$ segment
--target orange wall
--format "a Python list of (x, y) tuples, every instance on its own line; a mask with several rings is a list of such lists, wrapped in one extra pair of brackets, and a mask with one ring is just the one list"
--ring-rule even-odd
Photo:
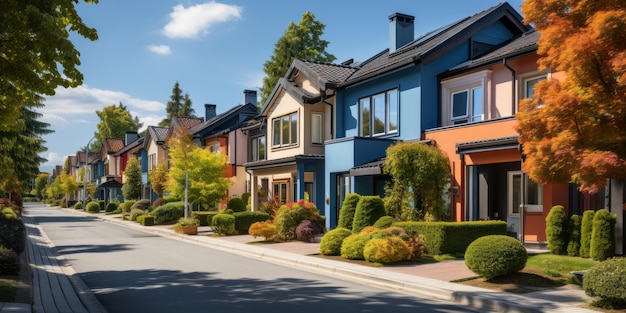
[(543, 212), (527, 212), (525, 220), (525, 233), (524, 240), (533, 241), (546, 242), (546, 237), (545, 230), (546, 224), (545, 220), (551, 208), (556, 205), (563, 205), (568, 215), (567, 208), (569, 207), (568, 194), (568, 185), (561, 185), (549, 184), (543, 186)]

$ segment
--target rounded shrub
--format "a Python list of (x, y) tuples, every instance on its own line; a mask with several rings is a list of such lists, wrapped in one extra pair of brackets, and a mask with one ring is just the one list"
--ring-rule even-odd
[(266, 241), (272, 240), (277, 237), (276, 225), (271, 221), (267, 220), (267, 221), (253, 223), (250, 227), (248, 233), (255, 238), (258, 237), (264, 237)]
[(232, 198), (228, 201), (227, 208), (233, 211), (234, 212), (244, 212), (246, 209), (246, 205), (241, 198)]
[(75, 202), (74, 209), (77, 210), (81, 210), (82, 208), (82, 202), (77, 202), (76, 204)]
[(325, 227), (318, 221), (304, 220), (297, 226), (295, 232), (297, 240), (310, 243), (314, 242), (317, 235), (323, 234)]
[(234, 215), (221, 213), (213, 216), (211, 223), (214, 232), (220, 235), (233, 235), (237, 233), (235, 227), (235, 219)]
[(150, 211), (152, 207), (149, 199), (140, 199), (142, 200), (138, 200), (131, 206), (131, 210), (134, 209), (146, 210)]
[(406, 242), (398, 237), (391, 236), (389, 237), (369, 240), (365, 245), (363, 250), (363, 254), (366, 261), (385, 264), (394, 263), (411, 259), (411, 252)]
[(177, 202), (170, 202), (155, 209), (150, 213), (154, 218), (154, 224), (161, 224), (169, 222), (173, 222), (177, 221), (184, 216), (184, 202), (179, 201)]
[(101, 208), (99, 203), (95, 201), (90, 201), (92, 202), (87, 203), (85, 210), (86, 212), (93, 213), (99, 213)]
[(118, 208), (118, 203), (116, 202), (110, 202), (106, 204), (105, 212), (113, 212), (117, 210)]
[(479, 238), (473, 241), (468, 247), (465, 253), (465, 264), (471, 271), (487, 279), (510, 274), (520, 271), (525, 267), (528, 256), (525, 248), (520, 241), (508, 236), (502, 235), (487, 235)]
[(316, 218), (319, 214), (319, 211), (313, 203), (302, 200), (300, 201), (286, 204), (281, 206), (278, 211), (275, 222), (277, 227), (278, 237), (283, 240), (291, 240), (296, 239), (296, 228), (302, 221)]
[(129, 213), (131, 209), (131, 208), (135, 203), (137, 201), (133, 200), (129, 200), (120, 204), (118, 207), (121, 211), (123, 213)]
[(546, 218), (546, 234), (548, 246), (548, 250), (553, 254), (560, 255), (566, 254), (567, 250), (567, 219), (564, 208), (562, 205), (557, 205), (552, 207)]
[(373, 227), (380, 228), (385, 228), (389, 227), (393, 224), (394, 220), (394, 218), (390, 216), (381, 216), (373, 225)]
[(581, 237), (580, 256), (584, 258), (590, 258), (590, 250), (592, 231), (593, 223), (593, 219), (596, 212), (592, 210), (588, 210), (583, 213), (583, 217), (581, 223)]
[(344, 239), (351, 235), (352, 235), (352, 231), (349, 229), (341, 227), (338, 227), (326, 233), (322, 238), (320, 244), (320, 253), (324, 255), (333, 256), (337, 256), (341, 254), (341, 247)]
[(614, 256), (615, 252), (615, 233), (616, 215), (611, 213), (606, 209), (601, 209), (596, 212), (593, 219), (592, 234), (590, 246), (590, 257), (593, 259), (602, 261)]
[(608, 305), (615, 308), (626, 308), (626, 258), (620, 257), (606, 260), (599, 263), (588, 270), (583, 277), (583, 289), (588, 295), (600, 297), (605, 302), (603, 306)]
[(17, 213), (14, 209), (10, 208), (3, 208), (0, 210), (0, 214), (7, 218), (18, 218), (18, 214)]
[(341, 253), (340, 253), (343, 258), (349, 259), (360, 260), (364, 260), (364, 248), (366, 244), (370, 239), (370, 233), (361, 233), (359, 234), (353, 234), (345, 238), (341, 247)]
[(14, 251), (6, 247), (0, 245), (0, 276), (14, 276), (18, 274), (20, 269), (20, 260), (18, 254)]
[(235, 229), (238, 234), (247, 234), (251, 225), (257, 222), (261, 222), (265, 221), (269, 219), (269, 214), (262, 212), (251, 212), (245, 211), (243, 212), (237, 212), (232, 215), (235, 217)]
[(25, 249), (26, 245), (26, 229), (23, 221), (19, 218), (7, 217), (0, 214), (0, 245), (9, 249), (13, 251), (17, 254), (19, 254)]
[(569, 222), (568, 233), (568, 239), (567, 252), (568, 256), (578, 256), (580, 249), (581, 225), (581, 219), (579, 215), (573, 214), (570, 218)]
[(349, 193), (345, 198), (343, 202), (340, 210), (339, 215), (338, 227), (346, 228), (351, 230), (357, 204), (360, 199), (360, 195), (356, 193)]
[(352, 227), (352, 231), (356, 233), (360, 232), (363, 228), (367, 226), (371, 226), (381, 217), (386, 215), (383, 200), (378, 196), (361, 196), (358, 203), (356, 207), (355, 214)]
[(131, 209), (130, 214), (130, 221), (137, 221), (137, 219), (139, 216), (147, 214), (148, 212), (147, 210), (135, 209)]
[(242, 200), (245, 205), (248, 205), (250, 201), (251, 194), (247, 192), (246, 192), (242, 194), (241, 197)]

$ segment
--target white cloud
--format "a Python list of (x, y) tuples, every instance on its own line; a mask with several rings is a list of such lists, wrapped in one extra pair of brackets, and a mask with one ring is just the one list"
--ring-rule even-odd
[(42, 166), (49, 166), (53, 167), (57, 165), (58, 164), (63, 164), (64, 161), (67, 156), (62, 156), (57, 153), (53, 152), (49, 152), (47, 156), (44, 156), (48, 161), (42, 164)]
[(214, 2), (193, 5), (186, 8), (181, 4), (174, 6), (172, 11), (169, 15), (171, 20), (162, 30), (165, 35), (170, 38), (193, 38), (197, 37), (201, 34), (206, 34), (208, 30), (213, 24), (226, 22), (241, 17), (242, 7)]
[(165, 45), (148, 45), (147, 48), (152, 52), (159, 55), (167, 55), (171, 54), (171, 50), (169, 46)]

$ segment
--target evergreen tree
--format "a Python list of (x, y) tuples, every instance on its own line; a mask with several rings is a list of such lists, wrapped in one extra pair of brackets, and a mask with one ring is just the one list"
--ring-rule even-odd
[(122, 187), (122, 192), (125, 200), (133, 200), (141, 198), (142, 184), (141, 169), (139, 161), (136, 159), (132, 159), (127, 162), (126, 169), (124, 173), (126, 177), (125, 183)]
[(192, 116), (195, 112), (195, 111), (192, 106), (192, 102), (190, 98), (188, 93), (185, 93), (185, 94), (182, 107), (179, 115), (182, 116)]
[(314, 14), (308, 11), (303, 14), (298, 26), (292, 22), (288, 26), (284, 34), (275, 45), (274, 53), (268, 61), (264, 63), (264, 71), (266, 75), (263, 80), (263, 85), (260, 91), (261, 99), (261, 103), (266, 101), (279, 79), (285, 75), (290, 65), (296, 58), (329, 63), (336, 60), (335, 56), (325, 51), (329, 42), (321, 39), (325, 26), (324, 24), (316, 20)]
[(164, 127), (169, 127), (172, 119), (175, 116), (190, 116), (195, 113), (192, 107), (192, 102), (187, 92), (183, 97), (183, 92), (180, 87), (178, 80), (174, 86), (170, 97), (170, 101), (167, 102), (166, 109), (166, 118), (162, 120), (158, 125)]

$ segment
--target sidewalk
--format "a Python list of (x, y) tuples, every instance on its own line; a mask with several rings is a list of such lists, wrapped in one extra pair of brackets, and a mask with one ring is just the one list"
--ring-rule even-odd
[[(256, 241), (262, 241), (248, 235), (219, 237), (210, 237), (210, 227), (200, 227), (198, 236), (190, 236), (178, 234), (172, 231), (170, 226), (155, 226), (145, 227), (131, 221), (123, 221), (116, 215), (91, 214), (80, 211), (68, 210), (77, 214), (96, 216), (105, 221), (122, 225), (146, 232), (174, 238), (225, 251), (324, 275), (408, 293), (423, 297), (453, 302), (484, 310), (502, 312), (598, 312), (581, 308), (582, 299), (589, 299), (580, 288), (565, 287), (546, 291), (520, 295), (495, 291), (449, 282), (453, 280), (477, 276), (467, 269), (463, 261), (449, 261), (432, 264), (382, 267), (377, 268), (313, 256), (319, 252), (319, 244), (298, 242), (291, 242), (271, 244), (247, 244)], [(29, 241), (29, 260), (33, 269), (33, 306), (15, 303), (0, 303), (0, 313), (13, 312), (106, 312), (94, 296), (62, 257), (56, 251), (39, 226), (26, 216), (27, 230)]]

